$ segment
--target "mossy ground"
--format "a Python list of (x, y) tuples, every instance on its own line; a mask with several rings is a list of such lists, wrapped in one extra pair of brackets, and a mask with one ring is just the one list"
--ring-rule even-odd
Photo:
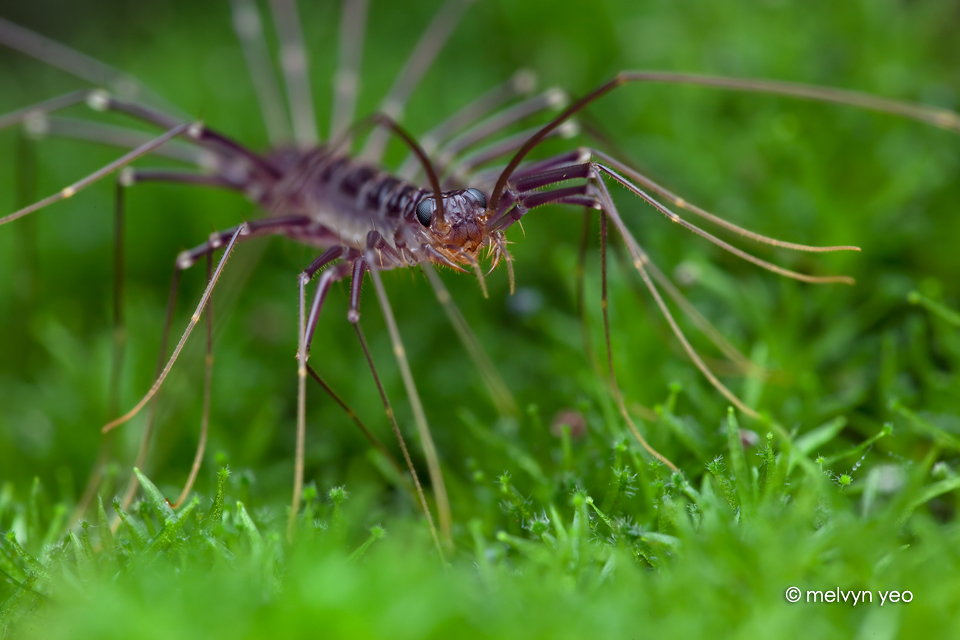
[[(307, 499), (294, 543), (285, 542), (295, 417), (296, 275), (314, 256), (310, 249), (278, 240), (249, 245), (232, 260), (215, 300), (216, 336), (212, 433), (196, 499), (174, 514), (147, 492), (109, 542), (102, 521), (115, 518), (111, 497), (125, 481), (143, 421), (123, 427), (103, 495), (104, 513), (87, 512), (87, 526), (64, 528), (96, 453), (109, 396), (112, 184), (106, 183), (0, 231), (0, 408), (0, 570), (0, 624), (10, 637), (488, 636), (493, 637), (952, 637), (958, 604), (957, 452), (960, 447), (960, 264), (957, 259), (960, 146), (954, 134), (853, 109), (691, 88), (644, 86), (625, 89), (593, 107), (583, 121), (603, 127), (637, 166), (687, 199), (759, 231), (797, 242), (860, 245), (863, 253), (812, 257), (757, 249), (760, 256), (809, 273), (850, 273), (858, 285), (814, 287), (776, 278), (693, 238), (620, 190), (613, 195), (642, 245), (724, 335), (773, 374), (767, 381), (738, 377), (686, 319), (680, 321), (732, 389), (769, 418), (732, 420), (725, 402), (685, 358), (628, 265), (611, 253), (612, 340), (619, 381), (649, 440), (681, 467), (680, 475), (649, 464), (621, 422), (603, 377), (596, 225), (589, 235), (585, 345), (575, 304), (575, 265), (582, 220), (579, 212), (553, 208), (527, 216), (524, 233), (513, 232), (519, 295), (510, 298), (503, 269), (489, 278), (490, 299), (483, 299), (473, 277), (442, 276), (521, 406), (520, 416), (500, 417), (421, 275), (401, 271), (384, 275), (436, 439), (453, 505), (453, 547), (439, 559), (416, 503), (339, 408), (315, 388), (308, 397)], [(658, 68), (813, 82), (958, 109), (957, 2), (698, 2), (512, 3), (479, 1), (407, 110), (410, 129), (419, 134), (523, 65), (579, 96), (621, 68)], [(4, 7), (2, 14), (129, 71), (188, 112), (257, 149), (266, 139), (226, 13), (219, 3), (36, 3)], [(126, 320), (129, 329), (119, 404), (131, 407), (151, 382), (173, 257), (211, 232), (260, 214), (238, 196), (147, 184), (128, 193)], [(116, 157), (117, 150), (53, 138), (22, 144), (15, 130), (0, 132), (0, 212), (46, 195)], [(163, 392), (156, 443), (144, 472), (171, 498), (186, 477), (199, 423), (202, 341), (194, 339)], [(347, 291), (334, 289), (311, 361), (398, 457), (375, 388), (344, 318)], [(372, 111), (437, 5), (373, 2), (360, 111)], [(4, 51), (0, 53), (0, 113), (82, 86), (58, 72)], [(329, 120), (328, 87), (335, 56), (336, 6), (303, 4), (320, 121)], [(375, 298), (365, 297), (362, 321), (423, 477), (425, 468)], [(870, 603), (806, 603), (806, 592), (871, 590)], [(555, 415), (571, 408), (585, 419), (585, 435), (572, 439), (551, 433)], [(186, 276), (175, 327), (183, 326), (204, 282), (200, 271)], [(879, 591), (911, 591), (911, 603), (880, 603)], [(804, 599), (791, 605), (784, 594), (793, 585)]]

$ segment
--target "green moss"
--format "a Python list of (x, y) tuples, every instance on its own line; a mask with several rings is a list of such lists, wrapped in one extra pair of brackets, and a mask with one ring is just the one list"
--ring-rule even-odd
[[(624, 398), (644, 436), (680, 468), (651, 464), (623, 421), (607, 385), (595, 219), (588, 228), (582, 297), (575, 282), (583, 218), (579, 210), (536, 209), (510, 235), (519, 294), (511, 299), (504, 268), (487, 277), (488, 299), (469, 275), (440, 274), (523, 412), (501, 416), (421, 274), (411, 270), (383, 274), (441, 459), (453, 510), (453, 547), (439, 559), (408, 474), (392, 464), (402, 459), (346, 315), (348, 290), (331, 289), (310, 361), (391, 454), (375, 449), (334, 401), (312, 386), (308, 392), (306, 483), (296, 538), (286, 541), (295, 429), (296, 274), (316, 256), (312, 249), (279, 240), (239, 246), (212, 301), (216, 327), (211, 433), (195, 496), (176, 514), (168, 505), (190, 471), (202, 405), (203, 338), (191, 339), (159, 396), (154, 444), (139, 477), (142, 502), (84, 513), (98, 528), (68, 527), (110, 414), (133, 406), (152, 383), (172, 262), (179, 251), (260, 212), (235, 195), (185, 187), (140, 185), (127, 196), (126, 347), (117, 402), (111, 401), (111, 182), (0, 229), (0, 586), (0, 636), (29, 638), (272, 637), (824, 637), (956, 637), (960, 582), (957, 451), (960, 440), (960, 270), (957, 259), (960, 146), (952, 134), (887, 116), (778, 98), (647, 84), (617, 91), (582, 114), (583, 130), (601, 127), (627, 161), (692, 202), (760, 232), (796, 242), (860, 245), (861, 253), (812, 255), (756, 248), (734, 234), (721, 236), (772, 261), (810, 274), (851, 274), (858, 285), (813, 287), (766, 274), (670, 224), (624, 191), (610, 186), (624, 219), (665, 274), (673, 275), (693, 305), (762, 370), (745, 378), (681, 312), (678, 321), (724, 382), (764, 418), (737, 415), (686, 359), (613, 236), (608, 263), (613, 361)], [(521, 67), (534, 67), (543, 83), (582, 95), (621, 68), (656, 68), (811, 82), (958, 109), (960, 54), (956, 2), (842, 2), (579, 2), (477, 2), (408, 108), (405, 124), (417, 136)], [(260, 150), (267, 142), (224, 3), (36, 2), (3, 8), (9, 17), (129, 71), (217, 130)], [(117, 157), (117, 149), (55, 139), (32, 140), (0, 130), (0, 214), (49, 194)], [(373, 3), (359, 110), (373, 112), (438, 3)], [(0, 114), (78, 88), (65, 74), (0, 50)], [(337, 13), (330, 3), (301, 3), (320, 122), (328, 123)], [(361, 320), (403, 432), (415, 431), (378, 308), (366, 295)], [(117, 430), (100, 495), (109, 502), (123, 493), (143, 424), (140, 417)], [(204, 283), (202, 268), (186, 272), (172, 327), (182, 329)], [(808, 604), (807, 591), (870, 590), (873, 602)], [(594, 142), (583, 134), (568, 142), (552, 141), (546, 153)], [(889, 590), (911, 591), (913, 602), (879, 602)], [(418, 440), (409, 449), (426, 478)], [(64, 117), (100, 118), (79, 106)], [(393, 144), (387, 156), (392, 165), (406, 150)], [(787, 602), (788, 587), (801, 589), (802, 602)]]

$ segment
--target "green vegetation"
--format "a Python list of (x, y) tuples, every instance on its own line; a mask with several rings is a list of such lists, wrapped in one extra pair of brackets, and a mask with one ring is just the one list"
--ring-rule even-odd
[[(316, 253), (279, 238), (240, 246), (214, 299), (215, 361), (210, 443), (194, 494), (175, 510), (170, 507), (190, 469), (202, 402), (203, 336), (191, 341), (160, 396), (156, 434), (136, 502), (118, 511), (145, 417), (120, 429), (100, 497), (76, 524), (69, 522), (110, 414), (112, 181), (0, 230), (0, 561), (0, 637), (74, 638), (205, 637), (776, 637), (875, 638), (956, 636), (960, 603), (960, 529), (957, 518), (960, 448), (960, 215), (960, 139), (931, 127), (847, 108), (685, 87), (646, 86), (626, 88), (592, 107), (582, 122), (605, 130), (627, 160), (690, 201), (760, 232), (795, 242), (860, 245), (862, 253), (815, 256), (760, 249), (734, 236), (722, 236), (770, 261), (808, 273), (852, 275), (857, 286), (810, 286), (760, 271), (672, 225), (620, 189), (612, 189), (623, 217), (652, 257), (721, 333), (770, 375), (744, 377), (678, 312), (680, 324), (727, 385), (765, 418), (736, 415), (688, 361), (613, 239), (610, 261), (611, 330), (618, 381), (639, 428), (681, 471), (651, 464), (621, 419), (605, 380), (596, 218), (590, 230), (583, 324), (578, 317), (575, 270), (583, 217), (578, 211), (542, 210), (511, 232), (519, 292), (511, 299), (504, 268), (488, 278), (489, 300), (469, 275), (440, 274), (521, 407), (518, 415), (499, 415), (422, 275), (409, 271), (383, 274), (440, 455), (453, 509), (453, 547), (438, 555), (409, 483), (318, 387), (309, 387), (306, 489), (294, 541), (286, 541), (295, 423), (296, 275)], [(479, 1), (407, 109), (409, 128), (418, 135), (523, 65), (537, 70), (543, 84), (582, 94), (621, 68), (660, 68), (818, 83), (959, 109), (957, 3), (843, 2), (503, 2)], [(51, 2), (4, 7), (0, 13), (130, 72), (189, 113), (258, 150), (266, 139), (223, 3)], [(217, 229), (261, 215), (241, 197), (185, 187), (143, 185), (127, 192), (126, 341), (118, 405), (132, 407), (153, 379), (173, 258)], [(0, 214), (53, 192), (119, 155), (115, 148), (0, 130)], [(345, 320), (347, 289), (332, 290), (310, 361), (397, 459), (402, 461), (359, 347)], [(360, 110), (373, 110), (438, 4), (373, 2)], [(0, 114), (84, 85), (40, 64), (0, 50)], [(427, 469), (375, 296), (366, 295), (361, 321), (422, 479)], [(326, 125), (338, 12), (331, 3), (302, 4), (320, 122)], [(184, 326), (203, 286), (202, 267), (186, 273), (174, 320), (175, 332)], [(79, 107), (63, 115), (131, 126)], [(830, 592), (847, 594), (848, 602), (806, 602)], [(800, 589), (801, 602), (787, 602), (789, 587)], [(578, 143), (554, 141), (545, 153)]]

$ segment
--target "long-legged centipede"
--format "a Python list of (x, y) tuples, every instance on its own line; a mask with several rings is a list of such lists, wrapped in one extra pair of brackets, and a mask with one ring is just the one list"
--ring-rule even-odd
[[(714, 375), (686, 339), (667, 304), (678, 305), (742, 367), (748, 366), (687, 302), (652, 263), (621, 214), (611, 189), (623, 187), (659, 212), (737, 256), (791, 278), (816, 282), (843, 281), (841, 277), (804, 275), (755, 257), (680, 216), (690, 212), (754, 241), (800, 251), (851, 248), (846, 246), (820, 248), (778, 241), (745, 230), (688, 203), (620, 155), (622, 145), (593, 124), (588, 108), (635, 85), (680, 84), (851, 105), (899, 115), (956, 131), (960, 125), (953, 111), (912, 105), (854, 92), (794, 83), (669, 72), (623, 71), (566, 104), (556, 90), (529, 93), (530, 77), (523, 72), (471, 102), (442, 126), (416, 140), (400, 124), (403, 105), (431, 56), (436, 55), (470, 2), (451, 0), (440, 8), (399, 80), (367, 118), (353, 119), (365, 2), (345, 4), (335, 98), (321, 144), (310, 86), (296, 7), (278, 0), (273, 7), (290, 110), (289, 118), (282, 112), (283, 98), (262, 41), (262, 20), (251, 2), (234, 2), (234, 21), (241, 36), (271, 140), (268, 152), (253, 150), (211, 122), (203, 123), (166, 110), (166, 104), (147, 95), (137, 81), (67, 51), (46, 61), (68, 67), (100, 87), (80, 90), (10, 113), (2, 124), (23, 124), (32, 132), (115, 142), (136, 149), (92, 177), (116, 173), (118, 199), (132, 184), (163, 182), (218, 188), (241, 193), (268, 215), (213, 233), (208, 241), (179, 255), (176, 273), (206, 260), (209, 284), (188, 325), (198, 324), (210, 293), (236, 245), (256, 235), (283, 234), (317, 250), (299, 278), (299, 304), (296, 472), (291, 524), (296, 516), (303, 476), (309, 346), (323, 299), (336, 281), (350, 280), (347, 315), (370, 356), (358, 326), (360, 285), (368, 272), (382, 308), (426, 458), (441, 523), (436, 538), (449, 538), (450, 518), (438, 459), (394, 319), (379, 273), (406, 267), (421, 266), (444, 304), (451, 300), (431, 265), (474, 273), (483, 289), (490, 264), (512, 264), (505, 231), (538, 206), (557, 204), (598, 211), (604, 249), (610, 226), (624, 242), (626, 252), (682, 349), (723, 397), (749, 416), (757, 413)], [(119, 114), (149, 126), (141, 130), (97, 128), (92, 122), (59, 118), (59, 109), (84, 103), (98, 111)], [(502, 412), (509, 412), (510, 394), (461, 322), (458, 326)], [(612, 354), (602, 368), (611, 376), (610, 394), (622, 419), (651, 454), (673, 465), (645, 442), (615, 381)], [(56, 49), (10, 23), (3, 23), (3, 41), (40, 57)], [(136, 158), (163, 151), (197, 169), (189, 173), (127, 166)], [(583, 137), (564, 151), (543, 148), (539, 142), (571, 133), (572, 118), (584, 116)], [(388, 133), (404, 142), (397, 156), (408, 156), (387, 170), (379, 163)], [(175, 360), (168, 359), (150, 394), (106, 427), (114, 427), (144, 408)], [(71, 197), (94, 181), (85, 179), (63, 188), (40, 205)], [(205, 439), (210, 405), (210, 366), (202, 410)], [(11, 222), (42, 207), (27, 204), (0, 222)], [(605, 292), (602, 325), (608, 327)], [(196, 477), (195, 463), (183, 495)], [(175, 136), (188, 144), (165, 145)], [(606, 291), (606, 257), (601, 287)], [(421, 493), (425, 514), (431, 514)], [(318, 274), (316, 286), (306, 286)]]

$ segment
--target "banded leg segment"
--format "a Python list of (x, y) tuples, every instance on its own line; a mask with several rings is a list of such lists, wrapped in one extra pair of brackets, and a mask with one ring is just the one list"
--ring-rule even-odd
[(633, 83), (654, 82), (698, 85), (730, 90), (771, 94), (851, 106), (887, 113), (930, 124), (948, 130), (960, 132), (960, 114), (948, 110), (881, 98), (864, 93), (795, 83), (764, 80), (741, 79), (657, 71), (622, 71), (613, 78), (576, 101), (527, 140), (500, 174), (489, 199), (489, 210), (496, 211), (510, 179), (526, 156), (551, 132), (588, 105), (619, 87)]
[[(514, 97), (527, 95), (534, 90), (536, 83), (536, 75), (529, 70), (521, 69), (508, 81), (490, 90), (455, 113), (436, 127), (420, 137), (420, 144), (428, 154), (432, 154), (459, 131), (485, 118)], [(398, 176), (406, 180), (411, 180), (415, 177), (418, 166), (417, 159), (409, 154), (397, 171)]]
[[(305, 449), (306, 415), (306, 389), (308, 346), (308, 332), (312, 334), (312, 329), (308, 329), (308, 317), (306, 313), (306, 288), (313, 275), (320, 269), (339, 258), (342, 253), (335, 248), (324, 253), (298, 276), (299, 304), (299, 322), (297, 362), (297, 380), (298, 384), (294, 482), (291, 509), (288, 517), (287, 538), (292, 542), (296, 528), (296, 522), (299, 511), (303, 484)], [(348, 273), (349, 263), (341, 263), (326, 270), (321, 274), (313, 300), (309, 317), (311, 325), (316, 322), (330, 286)]]
[(334, 100), (331, 126), (329, 139), (333, 140), (345, 132), (354, 120), (356, 104), (360, 88), (360, 74), (368, 4), (367, 0), (343, 0), (339, 39), (338, 66), (334, 76)]
[[(214, 156), (201, 156), (187, 160), (205, 166), (210, 165), (219, 170), (224, 163), (244, 162), (263, 178), (279, 178), (279, 172), (263, 158), (228, 137), (207, 128), (200, 122), (191, 123), (140, 103), (119, 99), (100, 88), (69, 93), (53, 99), (0, 116), (0, 129), (17, 124), (36, 122), (40, 134), (48, 125), (44, 120), (50, 113), (83, 102), (96, 111), (116, 111), (168, 131), (182, 126), (188, 134), (186, 140), (211, 152)], [(120, 130), (105, 133), (106, 142), (121, 135), (130, 140), (139, 139), (143, 146), (147, 146), (149, 138), (145, 143), (138, 132), (127, 132)], [(77, 133), (76, 137), (90, 137), (99, 127), (94, 123), (84, 123), (72, 127)], [(143, 153), (152, 153), (161, 143)], [(129, 146), (125, 143), (119, 146)]]
[[(125, 281), (124, 236), (124, 200), (125, 186), (122, 181), (118, 180), (115, 187), (114, 228), (114, 272), (112, 305), (113, 309), (113, 328), (110, 382), (108, 394), (107, 411), (108, 419), (115, 417), (119, 412), (119, 396), (126, 341), (126, 331), (124, 317), (124, 285)], [(101, 439), (94, 465), (81, 497), (70, 519), (72, 523), (81, 519), (98, 491), (113, 448), (113, 434), (105, 434)]]
[(296, 0), (269, 0), (280, 44), (280, 54), (281, 66), (287, 90), (295, 140), (298, 146), (303, 149), (314, 147), (319, 143), (312, 94), (309, 81), (308, 58), (304, 43)]
[(160, 375), (147, 393), (132, 409), (122, 416), (106, 424), (101, 430), (105, 433), (128, 421), (138, 413), (149, 401), (157, 393), (183, 348), (190, 334), (198, 322), (203, 310), (206, 305), (231, 253), (235, 246), (239, 237), (247, 232), (248, 224), (243, 224), (238, 227), (229, 240), (220, 261), (209, 282), (188, 325), (169, 360)]
[(161, 96), (152, 91), (134, 77), (62, 44), (45, 37), (21, 26), (0, 18), (0, 44), (4, 45), (84, 80), (94, 85), (107, 87), (118, 94), (130, 99), (139, 100), (144, 99), (175, 113), (180, 111)]
[(519, 412), (515, 399), (494, 365), (483, 349), (466, 320), (455, 304), (451, 295), (433, 265), (426, 261), (421, 266), (450, 322), (478, 371), (499, 414), (503, 416), (518, 416)]
[[(625, 187), (672, 220), (734, 254), (778, 274), (809, 282), (848, 282), (844, 277), (814, 277), (787, 270), (750, 255), (684, 220), (661, 204), (615, 170), (599, 162), (591, 161), (548, 168), (540, 172), (525, 171), (510, 183), (498, 208), (500, 215), (490, 223), (488, 229), (501, 230), (521, 219), (529, 209), (549, 203), (581, 204), (602, 209), (601, 228), (602, 273), (604, 294), (605, 336), (609, 344), (609, 321), (606, 315), (606, 224), (608, 215), (625, 241), (635, 267), (662, 314), (688, 356), (716, 389), (745, 414), (757, 418), (758, 414), (739, 399), (713, 374), (689, 343), (660, 295), (654, 280), (660, 283), (713, 342), (746, 372), (756, 374), (756, 367), (743, 365), (744, 358), (726, 341), (718, 338), (718, 334), (669, 281), (651, 262), (624, 224), (616, 209), (602, 176), (612, 179)], [(784, 248), (815, 251), (851, 249), (851, 247), (811, 247), (782, 242), (754, 233), (750, 238)], [(608, 346), (608, 367), (618, 406), (634, 433), (644, 446), (648, 446), (640, 437), (627, 412), (617, 385)], [(679, 200), (677, 196), (656, 185), (661, 196)], [(570, 180), (583, 180), (582, 184), (569, 187), (556, 186)], [(742, 231), (734, 225), (723, 225), (731, 230)], [(614, 160), (620, 169), (626, 166)]]
[(257, 97), (271, 144), (276, 145), (290, 140), (290, 127), (274, 70), (266, 44), (260, 13), (254, 0), (231, 0), (231, 6), (234, 28), (242, 47), (247, 67), (254, 85)]
[[(56, 137), (89, 142), (127, 149), (134, 149), (150, 141), (154, 136), (138, 130), (102, 124), (89, 120), (41, 115), (24, 123), (24, 127), (32, 138)], [(214, 152), (200, 146), (181, 143), (178, 138), (151, 151), (151, 156), (161, 156), (208, 171), (217, 171), (223, 164), (222, 159)], [(233, 171), (223, 171), (224, 175)]]
[(385, 412), (400, 446), (406, 463), (412, 477), (421, 506), (426, 518), (437, 550), (440, 557), (444, 558), (443, 547), (440, 541), (426, 497), (402, 434), (400, 430), (391, 404), (386, 394), (385, 389), (379, 376), (368, 345), (359, 323), (354, 321), (353, 326), (359, 342), (366, 358), (384, 407)]
[[(438, 550), (443, 556), (439, 541), (446, 547), (452, 549), (451, 522), (451, 513), (450, 506), (436, 448), (426, 419), (426, 415), (416, 387), (394, 316), (377, 269), (369, 269), (370, 273), (392, 343), (394, 352), (411, 406), (425, 456), (437, 506), (440, 534), (439, 540), (435, 538), (438, 542)], [(424, 501), (424, 506), (432, 531), (433, 527), (432, 519)], [(413, 472), (412, 462), (409, 463)]]
[[(362, 331), (359, 321), (360, 317), (359, 304), (364, 272), (368, 271), (367, 258), (359, 258), (353, 263), (350, 291), (350, 304), (348, 316), (363, 351), (389, 421), (396, 437), (413, 480), (415, 488), (440, 558), (444, 557), (443, 547), (439, 536), (417, 472), (396, 419), (393, 409), (379, 375), (368, 344)], [(377, 244), (382, 240), (376, 232), (371, 232), (367, 238), (368, 253), (376, 248)], [(438, 510), (442, 509), (439, 494), (437, 494)], [(426, 453), (429, 466), (429, 454)]]
[[(212, 395), (213, 345), (213, 302), (212, 297), (207, 304), (205, 311), (206, 339), (206, 347), (204, 365), (203, 403), (201, 417), (201, 425), (197, 448), (188, 478), (179, 496), (172, 506), (175, 509), (179, 507), (189, 494), (199, 472), (206, 446), (209, 429)], [(206, 254), (206, 278), (208, 286), (212, 279), (213, 261), (213, 250)]]
[(93, 173), (56, 193), (34, 204), (21, 209), (0, 219), (0, 225), (6, 224), (56, 202), (71, 197), (79, 191), (100, 179), (129, 164), (138, 158), (145, 155), (174, 137), (185, 133), (193, 125), (189, 123), (184, 123), (173, 128), (157, 138), (125, 155)]
[(755, 419), (759, 419), (760, 415), (742, 401), (725, 386), (707, 366), (689, 342), (660, 295), (646, 268), (650, 260), (621, 219), (604, 182), (597, 179), (598, 194), (603, 211), (608, 215), (623, 238), (632, 257), (634, 266), (640, 274), (645, 285), (665, 318), (690, 359), (714, 387), (735, 406), (745, 414)]
[(607, 354), (608, 373), (614, 398), (622, 417), (626, 422), (634, 436), (643, 448), (655, 458), (666, 465), (673, 473), (679, 469), (668, 459), (651, 446), (642, 435), (628, 412), (617, 381), (613, 360), (612, 344), (610, 334), (608, 285), (607, 274), (607, 215), (604, 209), (600, 210), (600, 247), (601, 269), (601, 307), (604, 331), (604, 337)]
[[(592, 161), (565, 166), (521, 178), (511, 185), (500, 208), (509, 207), (488, 226), (492, 229), (503, 230), (521, 218), (532, 208), (555, 202), (577, 203), (581, 197), (590, 197), (584, 186), (564, 187), (541, 191), (537, 190), (570, 180), (582, 179), (598, 183), (600, 174), (604, 174), (619, 183), (649, 204), (669, 219), (738, 257), (777, 274), (810, 283), (839, 283), (852, 284), (852, 279), (845, 276), (812, 276), (787, 269), (761, 259), (734, 246), (682, 218), (605, 164)], [(784, 242), (754, 233), (728, 223), (727, 228), (747, 234), (752, 238), (787, 249), (822, 252), (860, 249), (850, 246), (815, 247)]]
[[(419, 81), (429, 68), (470, 4), (476, 0), (446, 0), (424, 33), (391, 89), (381, 103), (379, 111), (393, 120), (401, 120), (406, 103)], [(387, 132), (376, 128), (367, 139), (362, 154), (363, 159), (374, 164), (379, 163), (387, 142)]]
[[(176, 260), (168, 301), (166, 318), (161, 343), (154, 383), (147, 393), (135, 407), (122, 416), (108, 423), (101, 429), (106, 435), (136, 415), (149, 402), (148, 418), (139, 445), (134, 467), (142, 468), (145, 463), (155, 423), (156, 399), (161, 387), (212, 295), (213, 289), (232, 251), (240, 237), (247, 231), (247, 224), (242, 224), (231, 231), (229, 238), (224, 244), (218, 235), (191, 252), (183, 252)], [(207, 284), (199, 304), (173, 353), (164, 365), (167, 344), (171, 328), (181, 272), (191, 267), (199, 256), (206, 256), (208, 261), (208, 273)], [(183, 501), (196, 477), (202, 457), (208, 431), (212, 378), (212, 321), (208, 316), (203, 413), (201, 419), (201, 436), (191, 473), (178, 501)], [(132, 473), (121, 503), (126, 509), (132, 501), (139, 483), (135, 474)], [(227, 244), (215, 271), (211, 272), (213, 251)]]

